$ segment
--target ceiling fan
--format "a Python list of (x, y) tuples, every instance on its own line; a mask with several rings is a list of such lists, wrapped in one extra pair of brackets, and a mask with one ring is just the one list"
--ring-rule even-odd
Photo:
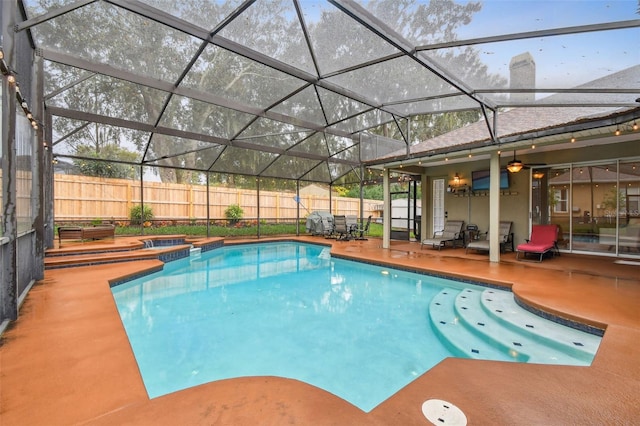
[(516, 152), (514, 149), (514, 153), (513, 160), (509, 161), (506, 168), (511, 173), (518, 173), (520, 170), (525, 169), (529, 169), (531, 165), (532, 166), (544, 166), (547, 164), (543, 163), (538, 163), (525, 165), (522, 161), (516, 159)]
[(507, 170), (512, 173), (516, 173), (520, 171), (520, 170), (524, 168), (524, 163), (523, 163), (519, 160), (516, 159), (516, 152), (514, 149), (514, 155), (513, 160), (509, 161), (507, 165)]

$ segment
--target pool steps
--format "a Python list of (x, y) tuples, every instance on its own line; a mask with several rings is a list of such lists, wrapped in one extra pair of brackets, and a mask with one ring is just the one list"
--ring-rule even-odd
[(45, 270), (53, 269), (114, 263), (141, 260), (156, 259), (166, 263), (188, 257), (195, 259), (199, 258), (201, 253), (224, 245), (224, 239), (216, 237), (212, 238), (188, 239), (183, 236), (157, 236), (152, 238), (145, 238), (144, 240), (134, 241), (122, 247), (83, 245), (78, 244), (72, 247), (56, 250), (48, 250), (45, 257)]
[(448, 288), (443, 290), (432, 299), (429, 312), (432, 327), (443, 343), (458, 356), (477, 359), (488, 359), (545, 364), (590, 365), (599, 345), (601, 338), (542, 318), (520, 307), (515, 301), (511, 292), (493, 289), (465, 289), (461, 290)]

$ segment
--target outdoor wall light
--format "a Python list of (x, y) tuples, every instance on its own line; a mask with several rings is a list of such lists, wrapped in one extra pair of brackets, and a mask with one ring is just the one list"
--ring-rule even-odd
[(453, 179), (450, 183), (447, 189), (447, 192), (454, 193), (460, 192), (462, 193), (466, 192), (467, 188), (468, 187), (464, 184), (462, 179), (460, 175), (456, 172), (453, 177)]

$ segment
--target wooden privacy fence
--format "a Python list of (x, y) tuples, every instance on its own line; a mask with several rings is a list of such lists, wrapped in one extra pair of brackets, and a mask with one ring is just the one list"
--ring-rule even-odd
[[(113, 220), (122, 221), (129, 220), (131, 208), (140, 204), (140, 181), (92, 177), (77, 175), (54, 174), (54, 220), (58, 222), (71, 221)], [(144, 205), (152, 208), (154, 219), (163, 220), (203, 220), (207, 218), (207, 187), (203, 185), (190, 185), (153, 182), (144, 182)], [(257, 191), (251, 190), (212, 186), (209, 189), (209, 218), (214, 219), (221, 219), (225, 217), (224, 213), (229, 205), (238, 204), (243, 210), (243, 218), (248, 219), (258, 218), (258, 206)], [(297, 212), (296, 194), (292, 192), (261, 191), (260, 190), (260, 218), (272, 220), (295, 219)], [(316, 195), (300, 195), (300, 216), (304, 217), (311, 211), (329, 211), (329, 197)], [(360, 199), (332, 196), (331, 207), (332, 214), (360, 215)], [(379, 216), (381, 200), (363, 200), (364, 216)]]

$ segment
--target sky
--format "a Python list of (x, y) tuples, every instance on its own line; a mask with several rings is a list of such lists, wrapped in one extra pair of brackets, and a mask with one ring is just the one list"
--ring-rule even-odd
[[(495, 43), (477, 46), (485, 63), (489, 65), (491, 71), (508, 77), (508, 63), (513, 56), (528, 51), (533, 56), (536, 63), (537, 87), (572, 87), (640, 63), (640, 27), (631, 29), (588, 33), (579, 35), (568, 35)], [(632, 20), (640, 20), (637, 10), (639, 6), (637, 0), (556, 0), (552, 1), (530, 0), (484, 0), (482, 10), (474, 16), (471, 25), (458, 29), (459, 40), (501, 34), (510, 34), (554, 28)]]

